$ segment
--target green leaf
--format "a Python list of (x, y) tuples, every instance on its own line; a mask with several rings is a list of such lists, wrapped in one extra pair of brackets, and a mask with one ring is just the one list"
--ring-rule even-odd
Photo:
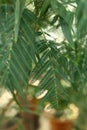
[(21, 17), (24, 7), (25, 3), (25, 0), (21, 0), (20, 2), (20, 0), (16, 0), (15, 7), (15, 20), (14, 31), (15, 35), (14, 33), (14, 39), (15, 43), (16, 43), (18, 39), (19, 29)]
[(40, 17), (42, 17), (44, 15), (48, 8), (50, 4), (50, 0), (45, 0), (43, 3), (43, 4), (40, 11)]
[(84, 37), (87, 33), (87, 18), (86, 14), (87, 10), (87, 1), (83, 0), (85, 1), (80, 1), (78, 4), (76, 11), (77, 25), (77, 37), (79, 38)]
[[(32, 70), (32, 64), (34, 63), (35, 57), (35, 51), (34, 47), (35, 37), (34, 33), (32, 29), (33, 28), (29, 26), (31, 25), (26, 25), (28, 24), (27, 20), (26, 15), (23, 14), (20, 23), (18, 33), (18, 38), (16, 42), (16, 44), (13, 39), (14, 37), (14, 11), (13, 13), (10, 17), (8, 14), (8, 20), (6, 19), (4, 19), (4, 23), (3, 21), (4, 27), (3, 25), (0, 31), (1, 41), (0, 46), (0, 83), (4, 86), (8, 88), (13, 94), (15, 89), (18, 93), (19, 91), (19, 95), (23, 94), (23, 91), (26, 90), (27, 86), (28, 86), (28, 82), (30, 73)], [(8, 25), (7, 22), (12, 24), (10, 24)], [(24, 22), (23, 20), (24, 18)], [(7, 32), (8, 30), (8, 34)]]
[(60, 24), (64, 35), (66, 39), (70, 44), (71, 47), (74, 48), (73, 37), (72, 39), (71, 29), (69, 25), (65, 22), (63, 18), (60, 18)]

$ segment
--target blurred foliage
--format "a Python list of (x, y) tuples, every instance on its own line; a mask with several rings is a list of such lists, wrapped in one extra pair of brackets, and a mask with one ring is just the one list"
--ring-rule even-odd
[[(42, 98), (39, 104), (39, 107), (44, 105), (46, 102), (50, 102), (52, 106), (57, 109), (64, 108), (70, 103), (74, 103), (78, 106), (80, 105), (81, 109), (84, 109), (83, 105), (80, 104), (84, 100), (84, 104), (86, 104), (87, 96), (85, 92), (87, 85), (87, 78), (86, 80), (87, 74), (87, 18), (86, 14), (87, 10), (87, 1), (85, 0), (25, 0), (14, 0), (16, 1), (8, 0), (0, 0), (0, 83), (4, 88), (9, 90), (13, 95), (13, 96), (17, 101), (15, 94), (19, 95), (23, 100), (27, 96), (30, 89), (28, 88), (38, 87), (38, 91), (39, 93), (43, 91), (47, 90), (47, 94)], [(61, 29), (63, 37), (61, 43), (58, 38), (62, 35), (57, 31)], [(68, 87), (62, 85), (61, 81), (68, 83)], [(37, 85), (36, 82), (38, 81), (40, 82)], [(85, 101), (83, 98), (85, 96)]]

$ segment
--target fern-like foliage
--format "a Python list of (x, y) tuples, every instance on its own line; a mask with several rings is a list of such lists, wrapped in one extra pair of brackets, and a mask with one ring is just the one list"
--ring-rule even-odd
[[(32, 69), (32, 65), (34, 61), (31, 59), (35, 59), (35, 50), (34, 45), (35, 39), (34, 32), (32, 26), (33, 25), (28, 24), (29, 20), (27, 19), (27, 15), (32, 15), (29, 17), (33, 16), (31, 12), (29, 12), (26, 8), (24, 11), (21, 18), (19, 19), (19, 18), (16, 20), (15, 15), (15, 10), (11, 11), (13, 10), (10, 9), (14, 7), (9, 7), (9, 5), (5, 5), (7, 6), (2, 6), (2, 10), (5, 15), (3, 16), (1, 11), (1, 23), (0, 34), (1, 38), (0, 51), (0, 61), (1, 59), (0, 65), (1, 67), (0, 72), (1, 84), (10, 88), (11, 92), (13, 93), (15, 89), (19, 92), (22, 92), (23, 90), (24, 89), (20, 87), (22, 87), (27, 86), (28, 82), (29, 75)], [(21, 16), (18, 16), (16, 17), (20, 17)], [(11, 12), (11, 13), (9, 12), (10, 10)], [(18, 20), (20, 21), (18, 22), (17, 20)]]
[[(41, 100), (40, 105), (44, 106), (45, 102), (50, 102), (55, 109), (59, 109), (61, 105), (63, 107), (67, 105), (68, 103), (77, 101), (72, 97), (76, 94), (77, 99), (81, 94), (83, 95), (84, 88), (86, 87), (87, 67), (86, 68), (87, 58), (87, 29), (85, 28), (87, 23), (86, 12), (86, 6), (87, 2), (84, 0), (83, 2), (75, 0), (65, 0), (67, 1), (61, 0), (62, 1), (56, 0), (35, 0), (31, 1), (27, 0), (17, 0), (11, 4), (9, 1), (5, 2), (0, 2), (0, 84), (5, 87), (11, 91), (14, 96), (15, 90), (20, 96), (24, 93), (28, 94), (30, 86), (34, 87), (33, 83), (39, 80), (39, 84), (37, 85), (38, 91), (43, 91), (47, 90), (47, 94)], [(63, 31), (62, 32), (63, 37), (61, 42), (57, 40), (62, 35), (59, 33), (55, 33), (59, 30)], [(80, 13), (82, 15), (80, 18)], [(30, 11), (30, 7), (32, 8)], [(55, 37), (56, 34), (56, 39)]]

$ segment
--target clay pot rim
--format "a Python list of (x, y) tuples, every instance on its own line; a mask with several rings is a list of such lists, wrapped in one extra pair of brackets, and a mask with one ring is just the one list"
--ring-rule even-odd
[(61, 122), (66, 122), (64, 121), (68, 122), (72, 122), (71, 123), (75, 122), (75, 119), (70, 119), (64, 118), (60, 118), (53, 116), (53, 115), (46, 112), (43, 113), (45, 117), (46, 117), (50, 120), (55, 120)]

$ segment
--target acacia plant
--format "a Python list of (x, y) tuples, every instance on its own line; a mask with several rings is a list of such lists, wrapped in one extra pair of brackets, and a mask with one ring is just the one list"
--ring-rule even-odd
[[(87, 85), (87, 79), (86, 81), (87, 73), (87, 18), (86, 14), (87, 10), (87, 0), (17, 0), (13, 1), (9, 0), (0, 0), (0, 80), (1, 88), (4, 88), (11, 92), (15, 100), (22, 106), (26, 108), (29, 104), (27, 100), (28, 95), (31, 87), (38, 89), (35, 91), (42, 92), (46, 90), (47, 92), (38, 105), (39, 110), (42, 109), (46, 102), (50, 102), (50, 103), (56, 110), (64, 108), (67, 104), (72, 102), (78, 105), (80, 101), (86, 93), (85, 92)], [(37, 85), (33, 84), (38, 80), (39, 84)]]

